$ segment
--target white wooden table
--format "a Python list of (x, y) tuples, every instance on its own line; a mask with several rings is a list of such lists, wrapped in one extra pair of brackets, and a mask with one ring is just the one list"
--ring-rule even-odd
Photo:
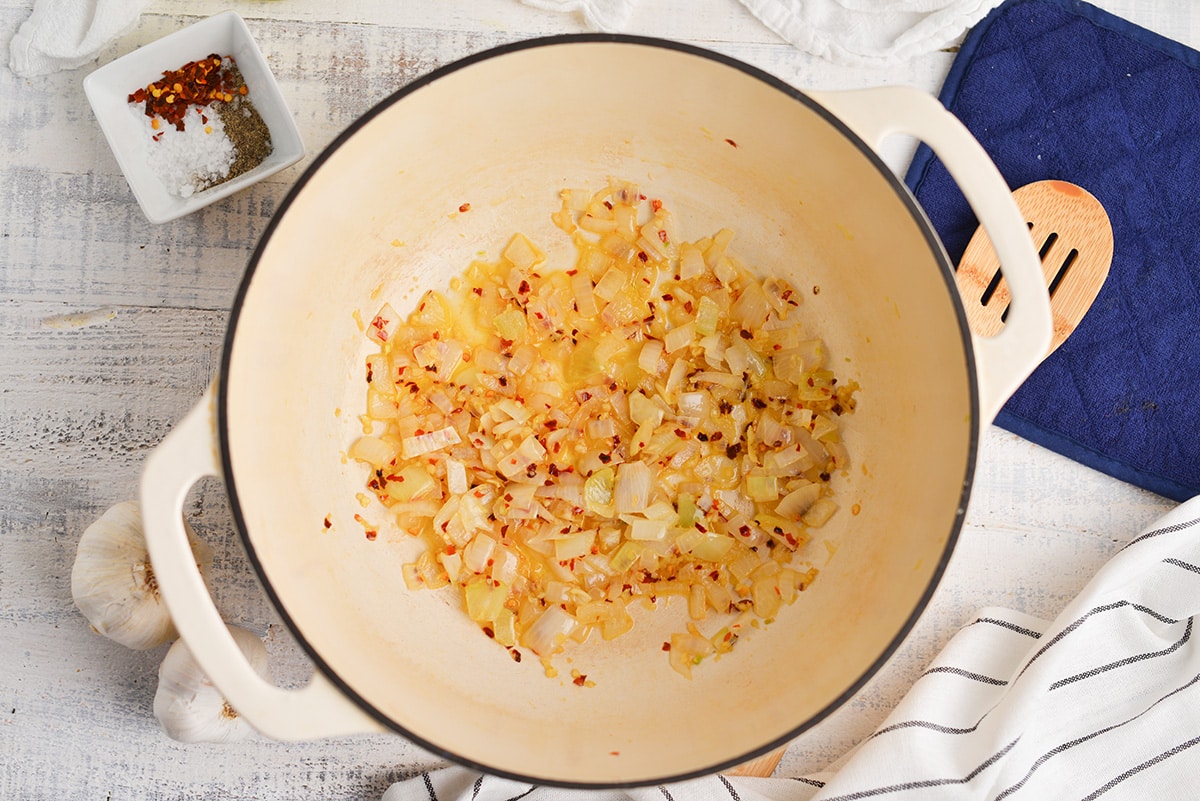
[[(100, 64), (205, 16), (230, 8), (245, 16), (290, 103), (310, 152), (303, 163), (190, 217), (157, 227), (146, 224), (92, 116), (80, 83), (93, 66), (26, 81), (8, 71), (8, 39), (30, 12), (34, 0), (0, 0), (0, 398), (0, 799), (378, 798), (391, 781), (439, 763), (396, 736), (284, 745), (260, 738), (234, 745), (181, 745), (164, 737), (150, 710), (163, 650), (133, 653), (93, 633), (71, 602), (69, 576), (79, 535), (109, 504), (135, 496), (142, 459), (195, 401), (214, 374), (228, 310), (250, 250), (294, 178), (335, 135), (378, 100), (436, 66), (494, 45), (533, 36), (583, 30), (580, 19), (532, 10), (513, 0), (283, 0), (155, 0), (134, 29), (105, 51)], [(966, 529), (945, 580), (913, 634), (886, 668), (842, 710), (792, 744), (781, 771), (819, 770), (868, 734), (952, 633), (979, 607), (999, 604), (1051, 619), (1114, 550), (1173, 504), (1075, 464), (994, 428), (987, 433)], [(850, 69), (801, 55), (785, 45), (732, 0), (643, 0), (629, 31), (680, 39), (741, 58), (801, 87), (832, 89), (904, 81), (936, 93), (954, 55), (936, 52), (895, 69)], [(188, 514), (217, 553), (210, 581), (223, 616), (265, 636), (276, 675), (285, 682), (302, 683), (309, 667), (261, 594), (230, 524), (222, 488), (209, 482), (193, 491)], [(1200, 44), (1200, 12), (1173, 0), (1113, 0), (1099, 5), (1192, 46)], [(886, 158), (901, 171), (912, 152), (901, 143)]]

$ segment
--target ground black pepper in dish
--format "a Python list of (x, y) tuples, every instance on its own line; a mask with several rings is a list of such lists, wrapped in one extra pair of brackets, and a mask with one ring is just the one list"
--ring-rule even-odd
[[(231, 101), (213, 106), (224, 123), (226, 133), (234, 147), (234, 159), (225, 180), (230, 180), (255, 168), (271, 154), (273, 147), (268, 127), (247, 95), (235, 94)], [(232, 82), (238, 87), (245, 84), (237, 65), (230, 66)]]

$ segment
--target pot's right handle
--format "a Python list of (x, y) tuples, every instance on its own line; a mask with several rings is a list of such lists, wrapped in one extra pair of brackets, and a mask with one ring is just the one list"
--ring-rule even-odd
[(383, 727), (315, 669), (309, 684), (297, 689), (283, 689), (261, 678), (244, 657), (221, 618), (195, 562), (183, 524), (182, 510), (188, 490), (200, 478), (222, 474), (215, 428), (216, 416), (212, 388), (148, 456), (143, 469), (140, 497), (147, 546), (159, 591), (184, 642), (201, 668), (237, 713), (264, 735), (280, 740), (302, 740), (383, 731)]
[(894, 134), (909, 134), (926, 143), (939, 157), (964, 194), (993, 243), (1013, 300), (1002, 332), (990, 337), (971, 335), (978, 365), (981, 423), (991, 423), (1003, 405), (1048, 353), (1052, 334), (1052, 316), (1041, 264), (1024, 220), (1007, 185), (993, 162), (968, 129), (932, 95), (912, 87), (893, 86), (859, 90), (806, 93), (841, 119), (856, 134), (877, 151), (883, 140)]

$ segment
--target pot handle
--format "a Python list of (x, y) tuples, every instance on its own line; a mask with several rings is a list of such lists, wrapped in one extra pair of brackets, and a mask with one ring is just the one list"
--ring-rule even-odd
[(381, 724), (361, 709), (315, 668), (309, 684), (297, 689), (282, 689), (260, 677), (245, 659), (222, 620), (194, 560), (183, 525), (182, 511), (187, 493), (195, 482), (206, 476), (222, 477), (221, 464), (215, 434), (215, 402), (211, 386), (200, 401), (148, 456), (142, 472), (140, 499), (148, 550), (162, 598), (180, 634), (200, 666), (234, 709), (261, 733), (278, 740), (302, 740), (383, 731)]
[(810, 97), (838, 116), (850, 129), (877, 151), (885, 138), (895, 134), (908, 134), (922, 140), (937, 154), (959, 186), (992, 241), (1013, 298), (1005, 326), (997, 335), (986, 337), (971, 335), (977, 361), (982, 423), (992, 423), (1002, 406), (1049, 352), (1052, 333), (1052, 316), (1042, 267), (1025, 222), (1007, 184), (988, 155), (964, 125), (933, 96), (910, 86), (892, 86), (858, 90), (808, 93)]

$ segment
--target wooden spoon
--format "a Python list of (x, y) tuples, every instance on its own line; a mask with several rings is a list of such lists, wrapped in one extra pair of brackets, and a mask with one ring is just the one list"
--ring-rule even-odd
[(773, 751), (756, 758), (740, 764), (729, 770), (725, 771), (726, 775), (736, 776), (759, 777), (767, 778), (772, 775), (782, 757), (787, 749), (786, 745)]
[[(1096, 298), (1108, 275), (1113, 255), (1113, 232), (1108, 216), (1098, 199), (1080, 187), (1063, 181), (1045, 180), (1025, 185), (1014, 192), (1013, 196), (1027, 223), (1043, 264), (1043, 272), (1049, 291), (1053, 322), (1053, 337), (1048, 356), (1074, 331)], [(998, 261), (986, 232), (980, 226), (966, 248), (955, 276), (972, 332), (982, 336), (993, 336), (1003, 327), (1010, 301), (1008, 286), (1000, 272)]]
[[(1097, 199), (1081, 187), (1063, 181), (1045, 180), (1023, 186), (1014, 192), (1014, 199), (1026, 220), (1043, 264), (1043, 271), (1048, 286), (1054, 325), (1052, 342), (1047, 357), (1074, 331), (1096, 298), (1108, 275), (1113, 253), (1113, 233), (1108, 215)], [(1000, 272), (999, 263), (986, 232), (980, 226), (968, 245), (956, 274), (956, 281), (963, 300), (969, 325), (978, 336), (989, 336), (998, 333), (1003, 326), (1010, 300), (1009, 290)], [(730, 776), (771, 777), (786, 750), (785, 746), (725, 771)]]

